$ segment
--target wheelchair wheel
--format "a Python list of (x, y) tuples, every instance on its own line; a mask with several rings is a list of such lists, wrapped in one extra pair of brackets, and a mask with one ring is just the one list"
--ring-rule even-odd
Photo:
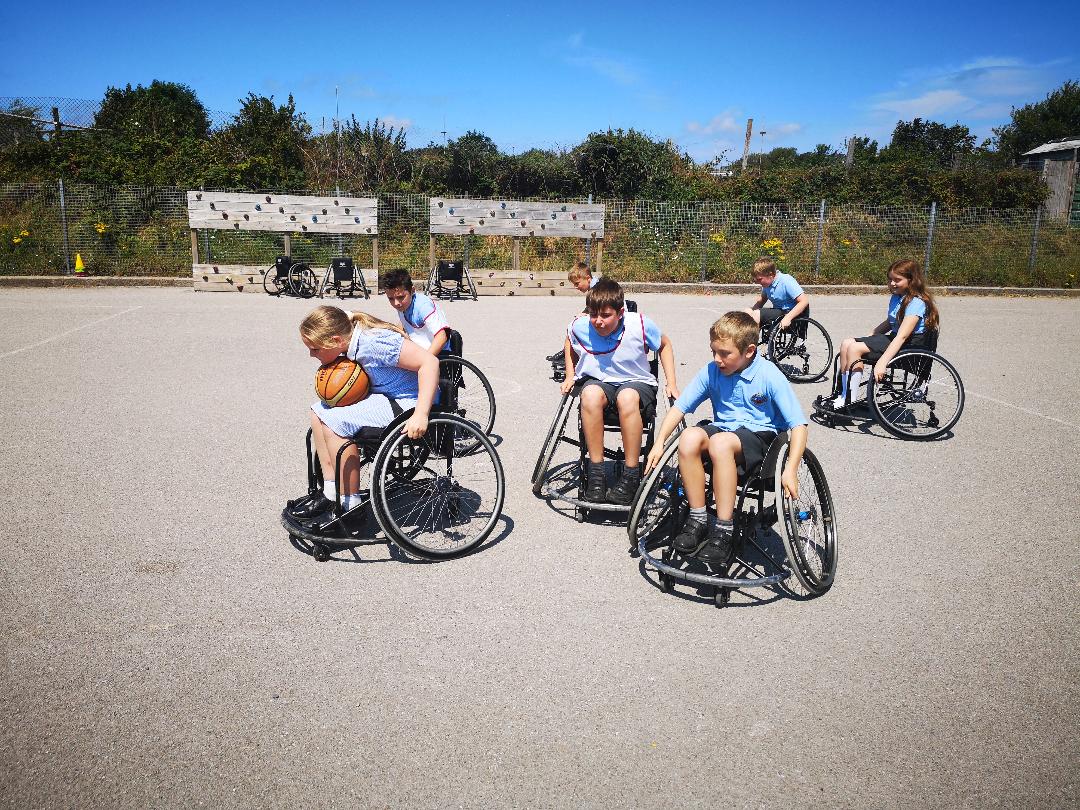
[[(494, 425), (496, 410), (495, 398), (490, 383), (482, 372), (472, 363), (457, 356), (448, 356), (439, 359), (441, 379), (448, 381), (453, 402), (449, 403), (441, 403), (441, 407), (447, 407), (449, 412), (455, 414), (476, 427), (482, 434), (490, 434)], [(461, 455), (476, 449), (478, 445), (459, 447)], [(462, 435), (461, 440), (467, 440), (466, 436)]]
[(660, 461), (644, 480), (631, 511), (628, 523), (628, 535), (631, 545), (636, 549), (641, 541), (647, 542), (665, 532), (672, 537), (684, 518), (685, 504), (679, 472), (678, 443), (678, 433), (666, 446)]
[(896, 437), (924, 441), (936, 439), (950, 430), (958, 421), (963, 411), (965, 396), (963, 384), (957, 371), (948, 361), (933, 352), (915, 350), (903, 352), (892, 359), (881, 382), (870, 379), (868, 397), (875, 417), (885, 430)]
[(792, 382), (803, 383), (814, 382), (824, 377), (828, 371), (833, 359), (833, 348), (830, 336), (821, 324), (812, 319), (796, 319), (788, 329), (780, 330), (778, 320), (771, 330), (768, 341), (769, 357)]
[[(373, 512), (386, 537), (408, 553), (421, 558), (436, 560), (453, 558), (468, 553), (488, 537), (500, 517), (505, 493), (504, 475), (500, 460), (490, 440), (473, 424), (452, 414), (434, 413), (430, 418), (427, 432), (420, 439), (411, 439), (401, 432), (388, 436), (379, 448), (372, 466), (371, 485)], [(466, 456), (458, 455), (456, 448), (463, 441), (478, 448)], [(411, 459), (404, 467), (394, 460), (403, 457)]]
[(577, 396), (571, 392), (563, 395), (559, 408), (552, 422), (535, 465), (531, 481), (533, 494), (541, 495), (546, 476), (556, 451), (563, 442), (560, 441), (573, 408)]
[(289, 274), (289, 285), (293, 294), (299, 297), (307, 299), (315, 296), (319, 287), (318, 281), (314, 273), (306, 263), (294, 263), (290, 269)]
[(280, 295), (285, 289), (285, 281), (287, 280), (278, 277), (276, 267), (272, 265), (265, 272), (263, 276), (263, 283), (264, 289), (269, 295), (276, 296)]
[(788, 560), (795, 577), (808, 594), (816, 596), (825, 593), (833, 584), (837, 561), (837, 535), (833, 503), (822, 467), (810, 449), (805, 450), (798, 470), (799, 492), (797, 499), (789, 499), (783, 491), (781, 478), (787, 454), (785, 449), (784, 458), (777, 461), (774, 476), (775, 497), (783, 506), (781, 532)]

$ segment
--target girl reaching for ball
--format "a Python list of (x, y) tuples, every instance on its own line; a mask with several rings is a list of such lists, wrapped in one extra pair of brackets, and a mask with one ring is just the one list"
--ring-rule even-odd
[(305, 317), (300, 326), (300, 336), (310, 355), (324, 365), (344, 354), (362, 366), (370, 381), (370, 394), (365, 398), (348, 406), (330, 407), (319, 400), (312, 405), (310, 415), (313, 439), (323, 473), (324, 493), (292, 503), (289, 509), (295, 517), (321, 522), (333, 519), (333, 510), (340, 483), (342, 509), (346, 512), (360, 504), (360, 457), (356, 445), (349, 444), (341, 460), (342, 482), (335, 481), (335, 464), (339, 449), (364, 427), (385, 427), (402, 411), (413, 408), (413, 412), (401, 430), (414, 440), (425, 434), (439, 378), (439, 364), (436, 358), (405, 337), (401, 328), (362, 312), (348, 313), (334, 306), (320, 306)]

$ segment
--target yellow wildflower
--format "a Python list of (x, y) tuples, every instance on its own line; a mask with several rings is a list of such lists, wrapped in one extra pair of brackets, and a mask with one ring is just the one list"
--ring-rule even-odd
[(20, 232), (20, 236), (25, 237), (27, 237), (31, 234), (26, 230), (25, 229)]
[(18, 236), (17, 236), (12, 239), (13, 244), (19, 244), (22, 240), (22, 238)]
[(106, 226), (103, 222), (99, 222), (94, 225), (94, 227), (98, 234), (102, 234), (106, 231)]
[(726, 236), (722, 233), (716, 233), (710, 235), (710, 241), (711, 241), (717, 244), (723, 244), (726, 240)]

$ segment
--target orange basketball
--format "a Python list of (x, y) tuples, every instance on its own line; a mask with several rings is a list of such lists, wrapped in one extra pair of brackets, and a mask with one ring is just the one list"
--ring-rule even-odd
[(370, 390), (369, 378), (361, 366), (352, 360), (342, 356), (320, 367), (315, 376), (315, 390), (320, 399), (329, 407), (338, 407), (354, 404), (366, 398)]

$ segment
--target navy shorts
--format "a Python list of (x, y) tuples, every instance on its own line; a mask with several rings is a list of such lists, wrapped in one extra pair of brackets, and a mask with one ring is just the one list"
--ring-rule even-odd
[(743, 458), (738, 467), (740, 472), (744, 474), (754, 471), (759, 467), (763, 460), (770, 444), (777, 435), (777, 431), (753, 431), (745, 427), (738, 428), (734, 431), (726, 431), (713, 424), (698, 425), (705, 431), (708, 438), (723, 432), (733, 432), (740, 440)]
[(618, 392), (625, 388), (630, 388), (638, 393), (640, 402), (639, 407), (642, 412), (648, 412), (656, 404), (657, 389), (647, 383), (636, 381), (632, 381), (620, 383), (612, 383), (604, 382), (587, 376), (581, 386), (581, 391), (590, 386), (599, 386), (605, 394), (608, 408), (614, 408)]
[[(888, 334), (878, 334), (856, 338), (856, 341), (865, 344), (870, 350), (870, 354), (874, 356), (875, 361), (884, 353), (896, 335), (890, 333)], [(925, 334), (914, 334), (905, 343), (902, 348), (910, 348), (912, 349), (925, 347)]]

